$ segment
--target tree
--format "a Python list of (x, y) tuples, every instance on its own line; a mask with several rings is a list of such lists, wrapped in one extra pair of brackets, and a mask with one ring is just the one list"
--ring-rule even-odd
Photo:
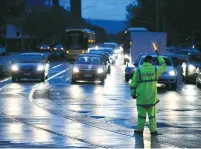
[[(129, 21), (130, 26), (142, 26), (147, 28), (152, 31), (164, 31), (168, 33), (168, 38), (172, 40), (178, 40), (178, 42), (185, 41), (186, 37), (191, 36), (191, 41), (196, 35), (199, 39), (201, 37), (199, 37), (201, 30), (201, 19), (197, 18), (196, 16), (201, 13), (201, 9), (199, 8), (201, 4), (201, 0), (146, 0), (138, 0), (138, 5), (129, 5), (127, 8), (128, 13), (127, 17)], [(180, 40), (177, 39), (179, 38)]]

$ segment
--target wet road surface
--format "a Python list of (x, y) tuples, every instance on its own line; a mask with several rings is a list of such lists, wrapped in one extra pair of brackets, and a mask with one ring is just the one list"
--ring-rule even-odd
[(158, 130), (161, 135), (155, 136), (150, 136), (148, 128), (145, 128), (143, 137), (138, 135), (133, 136), (133, 131), (136, 127), (137, 115), (135, 100), (131, 99), (128, 85), (124, 80), (124, 67), (122, 64), (122, 56), (116, 65), (112, 66), (111, 74), (107, 78), (104, 85), (96, 83), (79, 83), (71, 86), (71, 71), (72, 65), (65, 63), (60, 65), (56, 64), (52, 65), (49, 75), (49, 79), (44, 83), (40, 83), (36, 81), (23, 81), (19, 83), (11, 83), (10, 79), (5, 80), (0, 82), (0, 147), (54, 147), (77, 148), (167, 148), (165, 147), (177, 148), (200, 147), (201, 129), (201, 90), (196, 88), (196, 86), (192, 84), (185, 85), (176, 91), (170, 91), (160, 86), (158, 90), (160, 102), (157, 106), (157, 114)]

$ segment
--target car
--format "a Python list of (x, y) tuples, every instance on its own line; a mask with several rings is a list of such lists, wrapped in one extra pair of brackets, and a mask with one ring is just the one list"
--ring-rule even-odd
[[(173, 63), (173, 60), (171, 56), (169, 55), (161, 55), (164, 59), (166, 63), (167, 67), (166, 71), (160, 76), (157, 82), (161, 84), (165, 84), (167, 88), (168, 87), (172, 89), (176, 89), (177, 87), (177, 77), (178, 73)], [(159, 63), (156, 55), (151, 55), (153, 59), (152, 62), (153, 66), (155, 67), (159, 67)], [(142, 66), (144, 62), (144, 60), (146, 56), (144, 56), (146, 55), (142, 56), (139, 62), (138, 67), (138, 68), (142, 67)]]
[(105, 68), (104, 66), (105, 71), (109, 74), (111, 73), (111, 68), (109, 56), (107, 53), (97, 52), (89, 51), (89, 53), (84, 53), (87, 54), (92, 54), (101, 56), (104, 62)]
[(101, 81), (101, 84), (104, 84), (105, 80), (105, 77), (107, 72), (104, 71), (104, 62), (101, 56), (93, 54), (81, 54), (76, 58), (72, 71), (72, 81), (71, 79), (72, 84), (74, 84), (78, 81), (81, 80), (90, 81), (94, 81), (98, 80)]
[(182, 63), (182, 72), (183, 78), (185, 82), (192, 81), (194, 81), (195, 83), (197, 74), (197, 68), (201, 67), (201, 52), (200, 54), (194, 53), (189, 53), (187, 57), (185, 62)]
[(62, 61), (66, 59), (66, 52), (63, 50), (52, 50), (48, 56), (48, 60), (51, 61)]
[(199, 67), (198, 69), (197, 67), (197, 71), (196, 82), (196, 86), (199, 88), (201, 88), (201, 67)]
[(64, 47), (61, 45), (59, 44), (54, 46), (54, 50), (64, 50)]
[(117, 63), (116, 62), (117, 57), (116, 54), (115, 54), (113, 49), (111, 48), (101, 47), (97, 49), (94, 49), (92, 48), (88, 51), (91, 52), (104, 53), (108, 53), (109, 54), (110, 62), (113, 64)]
[(5, 55), (6, 53), (6, 49), (4, 47), (0, 45), (0, 55)]
[(183, 62), (185, 61), (188, 56), (189, 52), (190, 53), (200, 54), (201, 52), (199, 50), (195, 49), (177, 49), (177, 51), (171, 55), (173, 56), (171, 57), (176, 57), (177, 58)]
[(118, 44), (114, 42), (104, 42), (103, 45), (104, 43), (104, 47), (109, 47), (114, 48), (116, 53), (122, 53), (123, 52), (123, 48)]
[(49, 63), (48, 62), (42, 53), (22, 53), (17, 60), (11, 62), (11, 68), (12, 82), (16, 82), (23, 78), (27, 78), (31, 79), (34, 78), (41, 79), (41, 81), (43, 81), (48, 78)]
[(50, 45), (44, 44), (45, 45), (41, 45), (40, 50), (47, 50), (45, 51), (51, 50), (51, 49)]
[(142, 56), (147, 55), (149, 54), (147, 53), (139, 53), (136, 58), (134, 62), (130, 62), (130, 59), (129, 62), (131, 63), (127, 63), (127, 66), (125, 68), (125, 81), (127, 82), (132, 78), (133, 74), (133, 73), (138, 66), (140, 60)]

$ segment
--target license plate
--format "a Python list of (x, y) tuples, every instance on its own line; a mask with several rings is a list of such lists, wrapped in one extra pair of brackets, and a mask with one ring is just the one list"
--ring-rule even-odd
[(92, 75), (90, 74), (84, 74), (84, 77), (92, 77)]

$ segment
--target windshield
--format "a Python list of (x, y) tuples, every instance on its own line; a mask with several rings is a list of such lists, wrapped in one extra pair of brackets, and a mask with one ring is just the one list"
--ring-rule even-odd
[(43, 61), (43, 57), (42, 56), (34, 55), (21, 55), (19, 59), (18, 58), (17, 62), (22, 63), (41, 63)]
[(62, 48), (64, 46), (60, 45), (57, 45), (54, 47), (58, 48)]
[(81, 56), (83, 57), (78, 57), (75, 63), (78, 64), (89, 64), (96, 65), (100, 65), (101, 63), (100, 57), (93, 57), (89, 56), (91, 57), (83, 56), (85, 57)]
[(201, 63), (201, 55), (191, 55), (190, 57), (190, 61), (194, 61), (199, 62)]
[(82, 48), (82, 33), (80, 32), (72, 32), (68, 33), (68, 46), (70, 47), (67, 47), (71, 50), (81, 50)]
[[(167, 66), (172, 66), (173, 65), (169, 58), (165, 57), (163, 57)], [(152, 62), (152, 63), (154, 66), (158, 66), (159, 64), (157, 57), (153, 57)], [(145, 57), (143, 57), (140, 62), (140, 65), (143, 65)]]

